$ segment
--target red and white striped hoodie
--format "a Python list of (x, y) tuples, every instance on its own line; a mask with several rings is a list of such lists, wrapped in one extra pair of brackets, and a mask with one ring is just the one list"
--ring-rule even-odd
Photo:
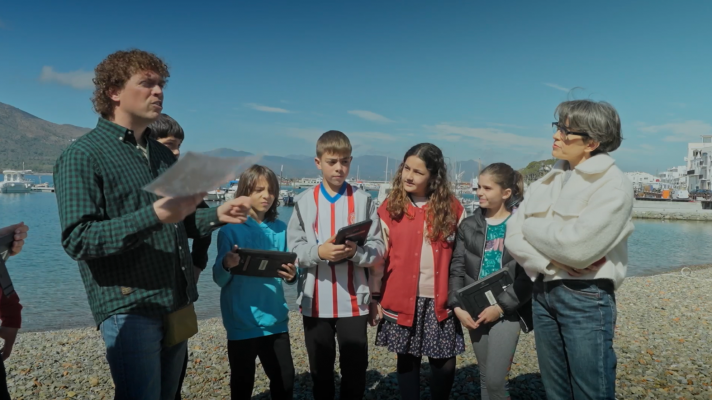
[[(372, 293), (369, 286), (376, 284), (368, 277), (382, 275), (385, 248), (376, 206), (370, 200), (370, 194), (344, 183), (340, 191), (334, 196), (329, 195), (322, 185), (318, 185), (299, 194), (295, 200), (295, 209), (289, 223), (287, 233), (288, 248), (297, 254), (300, 273), (298, 286), (299, 296), (297, 300), (303, 315), (311, 317), (326, 318), (339, 318), (366, 315), (369, 311), (368, 307)], [(367, 219), (373, 220), (366, 243), (358, 248), (354, 258), (336, 264), (320, 259), (317, 247), (335, 234), (341, 228)]]

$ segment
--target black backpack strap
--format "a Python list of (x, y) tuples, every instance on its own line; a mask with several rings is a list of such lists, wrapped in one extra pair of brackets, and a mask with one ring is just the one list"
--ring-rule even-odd
[(298, 203), (295, 203), (294, 206), (295, 211), (299, 221), (300, 226), (304, 232), (306, 232), (304, 224), (299, 208)]

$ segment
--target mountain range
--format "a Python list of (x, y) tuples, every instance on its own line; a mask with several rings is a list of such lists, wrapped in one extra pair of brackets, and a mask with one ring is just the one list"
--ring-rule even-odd
[[(17, 169), (24, 168), (39, 172), (51, 172), (56, 159), (70, 143), (90, 130), (90, 128), (56, 124), (42, 119), (7, 104), (0, 103), (0, 169)], [(206, 154), (219, 157), (236, 157), (267, 166), (285, 178), (318, 177), (320, 174), (314, 163), (313, 156), (303, 155), (290, 155), (286, 156), (264, 155), (224, 148), (204, 152)], [(386, 176), (386, 167), (388, 164), (388, 180), (392, 177), (402, 160), (389, 157), (372, 155), (360, 155), (354, 157), (349, 177), (370, 180), (384, 180)], [(461, 173), (460, 181), (469, 181), (479, 172), (479, 163), (473, 160), (459, 162), (450, 166), (451, 176), (455, 178), (455, 170)]]
[(37, 172), (51, 172), (56, 159), (72, 140), (81, 136), (91, 129), (70, 125), (60, 125), (49, 122), (4, 103), (0, 103), (0, 169), (20, 169), (24, 167)]

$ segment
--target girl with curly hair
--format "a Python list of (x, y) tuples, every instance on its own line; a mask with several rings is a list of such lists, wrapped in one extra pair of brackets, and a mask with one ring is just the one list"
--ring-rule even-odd
[(426, 142), (412, 147), (406, 154), (393, 181), (393, 190), (378, 211), (387, 248), (385, 269), (381, 282), (381, 296), (377, 315), (373, 316), (372, 324), (381, 319), (375, 345), (386, 347), (397, 354), (397, 368), (400, 391), (402, 399), (420, 399), (420, 367), (422, 356), (428, 356), (432, 373), (430, 388), (432, 399), (447, 399), (453, 383), (457, 356), (465, 351), (462, 329), (447, 306), (449, 269), (457, 226), (466, 213), (452, 192), (443, 155), (437, 146)]

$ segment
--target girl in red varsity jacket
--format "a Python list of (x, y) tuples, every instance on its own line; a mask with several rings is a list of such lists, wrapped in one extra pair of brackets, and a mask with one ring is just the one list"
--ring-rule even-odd
[(449, 269), (457, 226), (464, 215), (464, 210), (451, 191), (445, 162), (441, 150), (433, 144), (423, 143), (413, 147), (406, 153), (393, 182), (393, 190), (378, 210), (386, 246), (386, 265), (382, 281), (379, 313), (373, 319), (381, 318), (375, 345), (386, 347), (397, 354), (397, 369), (400, 392), (403, 399), (420, 399), (420, 367), (422, 356), (428, 356), (432, 373), (430, 388), (432, 399), (448, 399), (453, 382), (457, 355), (465, 351), (462, 328), (447, 306)]

